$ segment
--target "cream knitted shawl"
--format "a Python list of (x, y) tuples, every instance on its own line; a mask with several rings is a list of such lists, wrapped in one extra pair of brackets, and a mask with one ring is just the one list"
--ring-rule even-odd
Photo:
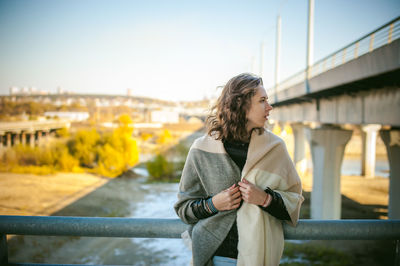
[(182, 175), (178, 197), (178, 201), (175, 205), (175, 209), (179, 217), (186, 223), (194, 225), (191, 235), (193, 242), (193, 259), (194, 265), (211, 265), (211, 256), (228, 232), (235, 218), (237, 222), (239, 238), (238, 251), (238, 265), (255, 266), (267, 265), (272, 266), (278, 265), (283, 252), (284, 240), (282, 222), (261, 209), (256, 205), (244, 203), (238, 211), (234, 210), (222, 212), (206, 219), (198, 220), (191, 211), (190, 204), (195, 199), (216, 194), (241, 179), (245, 178), (250, 182), (263, 189), (269, 187), (281, 195), (291, 219), (290, 224), (295, 227), (299, 216), (300, 206), (303, 201), (300, 179), (290, 158), (283, 140), (269, 131), (265, 129), (261, 135), (254, 131), (250, 140), (247, 159), (240, 176), (239, 169), (226, 153), (221, 141), (209, 136), (205, 136), (196, 140), (190, 150)]
[[(299, 217), (300, 207), (304, 199), (302, 195), (301, 181), (290, 158), (284, 143), (279, 137), (268, 131), (264, 131), (264, 134), (260, 135), (253, 133), (250, 143), (248, 153), (248, 157), (242, 173), (243, 178), (263, 189), (269, 187), (281, 195), (291, 219), (289, 225), (296, 226)], [(284, 242), (283, 230), (281, 221), (270, 215), (253, 204), (244, 203), (237, 213), (237, 222), (239, 237), (239, 241), (238, 248), (239, 252), (237, 266), (245, 265), (247, 266), (262, 265), (278, 265), (283, 252)]]

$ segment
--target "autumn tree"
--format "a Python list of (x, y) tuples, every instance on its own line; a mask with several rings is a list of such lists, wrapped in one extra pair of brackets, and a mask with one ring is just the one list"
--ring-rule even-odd
[(139, 152), (136, 140), (132, 136), (133, 131), (132, 120), (129, 115), (124, 114), (119, 117), (119, 127), (110, 134), (106, 135), (103, 140), (103, 146), (99, 147), (99, 156), (98, 165), (99, 173), (105, 175), (114, 177), (119, 175), (126, 171), (133, 166), (139, 161)]
[(168, 129), (164, 129), (158, 138), (157, 141), (158, 144), (166, 144), (170, 143), (173, 139), (173, 138), (170, 131)]
[(83, 130), (78, 131), (72, 140), (68, 142), (68, 147), (73, 157), (79, 160), (81, 166), (89, 167), (93, 167), (96, 159), (97, 147), (99, 139), (100, 141), (100, 136), (96, 130), (93, 129), (89, 131)]

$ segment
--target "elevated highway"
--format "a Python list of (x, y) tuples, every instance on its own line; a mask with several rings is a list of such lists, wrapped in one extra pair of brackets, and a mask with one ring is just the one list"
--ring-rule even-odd
[(44, 121), (34, 121), (12, 122), (0, 122), (0, 150), (4, 147), (10, 147), (17, 144), (28, 144), (32, 147), (38, 144), (42, 137), (47, 137), (50, 133), (54, 132), (58, 129), (70, 127), (70, 122), (61, 120), (48, 120)]

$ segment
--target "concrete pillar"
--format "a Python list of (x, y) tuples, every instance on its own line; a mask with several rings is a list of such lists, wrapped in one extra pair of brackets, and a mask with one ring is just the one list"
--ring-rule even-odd
[(3, 147), (3, 143), (4, 139), (3, 135), (0, 135), (0, 149), (4, 148)]
[(31, 132), (27, 133), (29, 134), (29, 144), (31, 148), (32, 146), (32, 149), (35, 145), (35, 132)]
[(311, 219), (341, 219), (341, 200), (340, 177), (341, 166), (344, 154), (345, 146), (350, 139), (352, 134), (352, 131), (342, 129), (327, 125), (314, 129), (306, 129), (306, 136), (309, 142), (313, 165), (313, 186), (311, 196)]
[(296, 166), (297, 171), (301, 174), (304, 174), (306, 171), (307, 165), (305, 147), (305, 135), (304, 128), (305, 130), (305, 125), (301, 123), (292, 123), (291, 125), (293, 133), (294, 139), (294, 162)]
[(36, 132), (37, 136), (37, 145), (39, 145), (41, 140), (42, 135), (42, 131), (38, 131)]
[(26, 143), (26, 132), (21, 132), (21, 141), (22, 145), (25, 145)]
[(380, 131), (380, 135), (385, 145), (386, 146), (390, 169), (389, 196), (389, 219), (400, 219), (400, 129), (395, 130), (391, 130), (384, 130)]
[(10, 132), (6, 134), (7, 138), (6, 143), (7, 148), (11, 147), (12, 145), (11, 133)]
[(362, 147), (362, 156), (361, 171), (361, 175), (362, 175), (368, 178), (372, 178), (375, 177), (376, 150), (376, 140), (377, 134), (381, 127), (381, 125), (370, 124), (372, 125), (366, 125), (361, 127)]
[(19, 140), (20, 136), (19, 133), (14, 133), (16, 134), (12, 135), (13, 140), (13, 144), (16, 145), (20, 144), (20, 138)]

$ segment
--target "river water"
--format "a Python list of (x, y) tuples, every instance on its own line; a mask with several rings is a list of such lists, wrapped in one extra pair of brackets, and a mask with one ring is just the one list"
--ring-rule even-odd
[[(181, 239), (108, 238), (70, 237), (22, 236), (17, 236), (9, 240), (9, 261), (12, 262), (89, 264), (128, 265), (189, 265), (191, 254)], [(102, 187), (55, 214), (57, 216), (87, 216), (153, 218), (177, 218), (173, 206), (176, 201), (176, 195), (178, 188), (178, 184), (146, 184), (137, 179), (122, 178), (112, 180)]]

